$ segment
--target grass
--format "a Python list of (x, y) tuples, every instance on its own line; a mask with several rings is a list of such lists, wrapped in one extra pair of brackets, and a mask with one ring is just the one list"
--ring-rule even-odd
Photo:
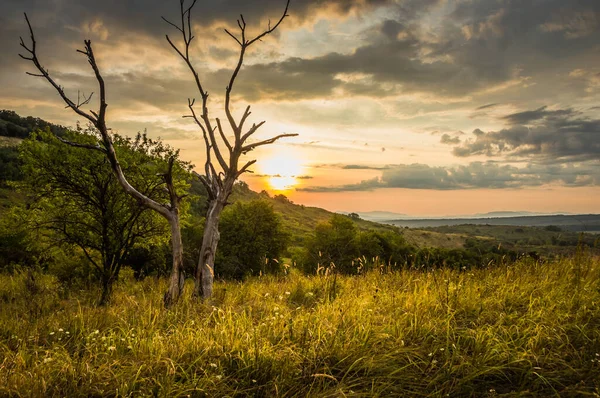
[(326, 275), (307, 277), (294, 272), (288, 275), (253, 279), (244, 283), (217, 283), (213, 303), (199, 303), (187, 297), (170, 312), (161, 307), (166, 281), (151, 279), (136, 283), (125, 274), (115, 291), (112, 305), (102, 309), (92, 305), (98, 294), (92, 289), (74, 291), (64, 288), (51, 276), (25, 272), (15, 276), (0, 276), (0, 396), (321, 396), (598, 396), (600, 392), (600, 259), (582, 254), (553, 263), (538, 264), (529, 260), (487, 269), (469, 270), (404, 270), (396, 272), (371, 271), (356, 277)]
[(23, 140), (19, 138), (13, 137), (0, 136), (0, 147), (17, 147)]

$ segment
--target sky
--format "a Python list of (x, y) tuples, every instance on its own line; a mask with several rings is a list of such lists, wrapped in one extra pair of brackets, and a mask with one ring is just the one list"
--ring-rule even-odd
[[(292, 0), (288, 15), (276, 32), (251, 47), (232, 93), (234, 114), (239, 118), (247, 105), (251, 105), (250, 123), (266, 122), (256, 134), (256, 141), (287, 132), (299, 135), (249, 153), (247, 159), (258, 159), (252, 173), (241, 177), (255, 190), (285, 195), (296, 203), (339, 211), (387, 211), (417, 216), (452, 216), (499, 211), (528, 211), (548, 213), (600, 213), (600, 0)], [(180, 2), (161, 0), (2, 0), (0, 8), (0, 107), (72, 127), (79, 121), (44, 80), (26, 75), (34, 66), (18, 57), (20, 36), (29, 36), (22, 12), (27, 12), (35, 30), (40, 61), (71, 96), (97, 91), (96, 81), (84, 57), (75, 51), (90, 39), (107, 87), (108, 125), (126, 136), (143, 130), (181, 150), (181, 156), (203, 169), (205, 151), (200, 131), (186, 115), (188, 98), (198, 97), (191, 74), (165, 40), (166, 33), (175, 39), (178, 32), (160, 18), (177, 21)], [(260, 33), (283, 14), (285, 0), (198, 0), (192, 11), (193, 42), (190, 56), (208, 92), (211, 115), (223, 115), (224, 92), (239, 52), (239, 45), (223, 31), (238, 32), (236, 21), (242, 13), (250, 34)], [(89, 108), (98, 107), (94, 96)]]

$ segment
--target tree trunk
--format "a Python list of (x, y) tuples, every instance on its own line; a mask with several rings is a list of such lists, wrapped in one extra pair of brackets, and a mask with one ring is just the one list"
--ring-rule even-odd
[(183, 249), (180, 225), (178, 212), (173, 214), (173, 218), (168, 220), (171, 228), (172, 256), (173, 261), (171, 275), (169, 281), (169, 287), (164, 296), (164, 304), (167, 309), (172, 305), (177, 302), (183, 291), (185, 278), (184, 279), (183, 264)]
[(198, 266), (196, 270), (194, 296), (208, 299), (212, 296), (214, 275), (214, 264), (218, 242), (220, 238), (219, 228), (219, 221), (221, 213), (226, 203), (218, 198), (209, 204), (204, 230), (203, 239)]
[(107, 275), (106, 274), (102, 275), (102, 294), (100, 300), (98, 304), (100, 306), (106, 306), (109, 302), (111, 298), (114, 279), (111, 275)]

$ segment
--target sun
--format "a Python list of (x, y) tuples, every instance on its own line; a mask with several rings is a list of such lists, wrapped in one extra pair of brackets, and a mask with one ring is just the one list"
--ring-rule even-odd
[(278, 153), (268, 158), (261, 160), (259, 166), (262, 174), (267, 176), (269, 186), (276, 191), (284, 191), (292, 189), (298, 184), (298, 177), (302, 175), (304, 168), (300, 159), (295, 153), (289, 152), (282, 153)]

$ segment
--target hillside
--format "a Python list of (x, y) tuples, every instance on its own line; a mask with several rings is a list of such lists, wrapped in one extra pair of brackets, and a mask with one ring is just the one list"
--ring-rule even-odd
[[(282, 195), (270, 196), (267, 192), (258, 193), (249, 189), (246, 184), (241, 184), (237, 185), (231, 198), (231, 202), (256, 200), (260, 199), (265, 200), (271, 204), (276, 212), (281, 216), (285, 230), (292, 234), (292, 236), (300, 238), (293, 243), (301, 243), (304, 237), (311, 233), (318, 223), (328, 221), (335, 213), (329, 211), (321, 208), (306, 206), (294, 203)], [(359, 229), (364, 230), (394, 231), (403, 232), (403, 230), (390, 225), (382, 224), (360, 219), (354, 219)]]

